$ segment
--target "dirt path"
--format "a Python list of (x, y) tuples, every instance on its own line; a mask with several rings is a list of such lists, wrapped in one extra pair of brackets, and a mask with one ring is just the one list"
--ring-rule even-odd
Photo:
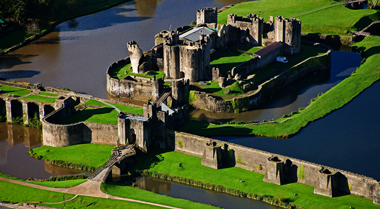
[(67, 193), (72, 194), (86, 196), (101, 198), (105, 198), (112, 199), (121, 200), (139, 203), (156, 206), (166, 208), (178, 209), (175, 207), (173, 207), (165, 205), (143, 201), (133, 199), (118, 197), (110, 195), (104, 193), (100, 190), (100, 186), (101, 182), (93, 181), (89, 180), (81, 184), (74, 187), (68, 188), (55, 188), (38, 185), (11, 179), (0, 177), (0, 181), (3, 181), (11, 183), (30, 187), (45, 190), (57, 192)]

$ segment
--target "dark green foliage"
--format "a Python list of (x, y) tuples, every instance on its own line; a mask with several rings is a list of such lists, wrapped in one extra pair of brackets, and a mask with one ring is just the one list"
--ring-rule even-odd
[(40, 121), (39, 117), (37, 113), (36, 112), (32, 118), (29, 118), (29, 125), (27, 126), (33, 127), (38, 129), (42, 129), (42, 125)]
[(13, 124), (17, 124), (22, 125), (23, 123), (23, 118), (21, 117), (12, 117), (12, 122)]
[(43, 180), (45, 181), (63, 181), (68, 180), (83, 179), (87, 179), (88, 175), (84, 174), (79, 174), (75, 175), (71, 175), (55, 176), (50, 176), (50, 178), (48, 179)]

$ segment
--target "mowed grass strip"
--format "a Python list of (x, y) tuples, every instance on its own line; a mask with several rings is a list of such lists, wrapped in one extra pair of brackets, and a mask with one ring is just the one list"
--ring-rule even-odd
[(42, 204), (45, 203), (54, 203), (63, 201), (63, 196), (65, 200), (73, 198), (74, 196), (73, 194), (61, 193), (38, 189), (6, 182), (0, 180), (0, 195), (1, 199), (7, 202), (19, 203), (20, 202), (43, 202), (35, 205), (40, 205), (49, 207), (60, 208), (112, 208), (121, 209), (130, 208), (149, 209), (162, 208), (162, 207), (126, 201), (101, 198), (90, 197), (84, 196), (79, 196), (73, 200), (64, 203), (56, 204)]
[(208, 124), (194, 121), (190, 121), (182, 130), (182, 131), (205, 136), (234, 136), (251, 135), (272, 137), (279, 138), (286, 138), (297, 133), (302, 128), (308, 124), (318, 119), (323, 117), (333, 111), (342, 107), (375, 82), (380, 79), (380, 37), (375, 36), (367, 37), (362, 41), (355, 44), (354, 46), (360, 51), (364, 61), (358, 69), (350, 76), (317, 98), (312, 102), (305, 109), (294, 115), (290, 119), (285, 122), (281, 123), (285, 118), (276, 119), (277, 123), (254, 125), (247, 124), (245, 125), (232, 124), (216, 125)]
[(84, 196), (78, 196), (78, 197), (71, 201), (67, 202), (64, 205), (63, 203), (59, 204), (50, 204), (48, 205), (40, 204), (48, 207), (61, 208), (70, 208), (70, 209), (74, 208), (81, 209), (79, 208), (100, 209), (162, 209), (162, 207), (145, 204), (120, 200), (109, 199)]
[(7, 202), (11, 202), (15, 203), (27, 201), (42, 202), (49, 202), (47, 203), (55, 202), (59, 202), (63, 200), (63, 195), (65, 195), (65, 199), (69, 199), (75, 196), (72, 194), (67, 194), (38, 189), (20, 185), (10, 183), (2, 181), (0, 181), (0, 195), (1, 199)]
[(87, 181), (87, 179), (74, 179), (74, 180), (56, 181), (41, 181), (43, 182), (37, 181), (28, 181), (26, 182), (30, 183), (43, 186), (58, 188), (64, 188), (73, 187), (81, 184)]
[(1, 84), (0, 89), (1, 90), (0, 94), (5, 95), (9, 94), (13, 94), (13, 95), (21, 97), (26, 95), (30, 93), (31, 92), (30, 90), (14, 87), (2, 85)]
[[(118, 112), (112, 107), (98, 101), (94, 100), (89, 100), (84, 103), (84, 104), (93, 105), (99, 106), (99, 108), (86, 108), (85, 110), (81, 111), (80, 112), (69, 116), (58, 123), (61, 124), (71, 124), (81, 122), (83, 121), (88, 122), (108, 124), (111, 124), (116, 125), (117, 123), (117, 118)], [(110, 103), (118, 108), (122, 111), (128, 113), (143, 114), (143, 108), (124, 105), (112, 103)]]
[[(373, 204), (371, 200), (349, 195), (331, 198), (319, 195), (313, 193), (314, 187), (299, 183), (293, 183), (280, 186), (274, 184), (263, 182), (264, 175), (250, 171), (235, 167), (219, 169), (218, 170), (207, 167), (201, 165), (201, 158), (195, 157), (172, 151), (171, 152), (157, 151), (147, 156), (139, 156), (137, 165), (131, 169), (148, 169), (157, 172), (170, 175), (182, 177), (223, 186), (227, 188), (235, 189), (249, 193), (256, 194), (265, 194), (275, 197), (282, 197), (299, 206), (306, 208), (321, 208), (325, 209), (348, 208), (350, 206), (354, 208), (380, 208), (380, 205)], [(181, 168), (177, 165), (181, 163)], [(297, 196), (292, 195), (296, 192)]]
[(236, 14), (239, 16), (246, 16), (249, 14), (257, 14), (266, 21), (269, 19), (269, 16), (284, 16), (285, 18), (294, 16), (312, 11), (333, 5), (338, 5), (297, 17), (296, 18), (301, 20), (302, 24), (302, 32), (320, 33), (327, 34), (347, 34), (347, 31), (354, 30), (360, 30), (370, 23), (379, 19), (379, 13), (375, 10), (365, 9), (357, 10), (348, 8), (344, 5), (340, 4), (339, 1), (323, 0), (289, 0), (285, 1), (277, 0), (264, 0), (260, 1), (253, 1), (240, 3), (218, 14), (218, 23), (223, 24), (227, 24), (227, 14)]
[(41, 95), (54, 97), (58, 97), (60, 95), (46, 92), (40, 92), (37, 94)]
[(56, 181), (41, 181), (43, 182), (37, 181), (28, 181), (11, 176), (6, 174), (0, 173), (0, 176), (6, 178), (20, 181), (35, 184), (50, 187), (62, 188), (67, 187), (72, 187), (80, 184), (85, 182), (87, 180), (85, 179), (76, 179), (72, 180)]
[(130, 198), (138, 200), (151, 202), (185, 209), (188, 208), (200, 209), (205, 208), (215, 208), (215, 207), (208, 205), (194, 202), (187, 200), (176, 198), (158, 194), (140, 189), (135, 187), (126, 186), (122, 184), (114, 183), (102, 183), (101, 187), (103, 192), (106, 192), (111, 195), (121, 197)]
[(24, 99), (36, 101), (46, 102), (50, 103), (54, 103), (56, 100), (56, 98), (47, 97), (43, 96), (35, 95), (30, 95), (22, 98)]
[(37, 154), (43, 156), (42, 160), (43, 159), (50, 160), (48, 161), (55, 160), (59, 160), (67, 162), (71, 162), (95, 167), (98, 167), (102, 165), (107, 161), (111, 154), (112, 149), (116, 146), (111, 145), (89, 144), (77, 144), (79, 145), (74, 145), (66, 147), (61, 147), (41, 146), (32, 150)]

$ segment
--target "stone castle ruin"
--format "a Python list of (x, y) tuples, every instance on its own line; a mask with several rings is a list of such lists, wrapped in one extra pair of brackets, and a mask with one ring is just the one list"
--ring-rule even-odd
[[(228, 15), (227, 25), (221, 25), (217, 23), (217, 8), (206, 8), (197, 10), (196, 16), (197, 22), (197, 27), (184, 26), (171, 31), (163, 31), (156, 35), (155, 40), (155, 46), (144, 55), (135, 41), (127, 43), (128, 51), (130, 56), (117, 63), (130, 63), (134, 73), (149, 73), (150, 70), (158, 70), (164, 72), (166, 79), (173, 79), (171, 80), (183, 79), (190, 82), (207, 81), (213, 80), (219, 82), (219, 86), (223, 88), (244, 77), (244, 78), (253, 74), (255, 70), (275, 61), (275, 58), (280, 55), (291, 55), (300, 53), (301, 47), (301, 21), (294, 19), (286, 19), (282, 17), (270, 17), (268, 22), (264, 22), (262, 18), (254, 14), (243, 17), (232, 14)], [(107, 75), (107, 91), (112, 95), (146, 101), (151, 98), (153, 102), (158, 101), (161, 96), (166, 92), (162, 81), (156, 82), (162, 78), (152, 79), (146, 79), (128, 76), (122, 80), (114, 79)], [(232, 69), (226, 74), (220, 73), (218, 68), (210, 65), (210, 50), (224, 50), (237, 45), (242, 44), (253, 46), (265, 46), (267, 47), (254, 54), (251, 60), (244, 65), (236, 69)], [(184, 94), (184, 92), (174, 92), (177, 91), (184, 91), (178, 87), (175, 91), (171, 90), (172, 95)], [(108, 70), (109, 71), (118, 64), (113, 63)], [(172, 98), (170, 94), (168, 98)]]

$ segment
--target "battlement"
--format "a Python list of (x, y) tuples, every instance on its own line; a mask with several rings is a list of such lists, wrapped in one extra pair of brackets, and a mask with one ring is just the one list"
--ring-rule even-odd
[(231, 25), (233, 25), (237, 23), (237, 22), (241, 22), (248, 23), (251, 25), (253, 25), (255, 23), (262, 22), (263, 20), (263, 18), (261, 17), (259, 17), (255, 14), (250, 14), (246, 17), (240, 16), (235, 15), (237, 14), (229, 14), (227, 18), (227, 23)]
[(197, 20), (197, 25), (205, 24), (212, 27), (212, 26), (216, 26), (217, 22), (217, 8), (215, 7), (213, 8), (208, 8), (198, 9), (196, 14)]

